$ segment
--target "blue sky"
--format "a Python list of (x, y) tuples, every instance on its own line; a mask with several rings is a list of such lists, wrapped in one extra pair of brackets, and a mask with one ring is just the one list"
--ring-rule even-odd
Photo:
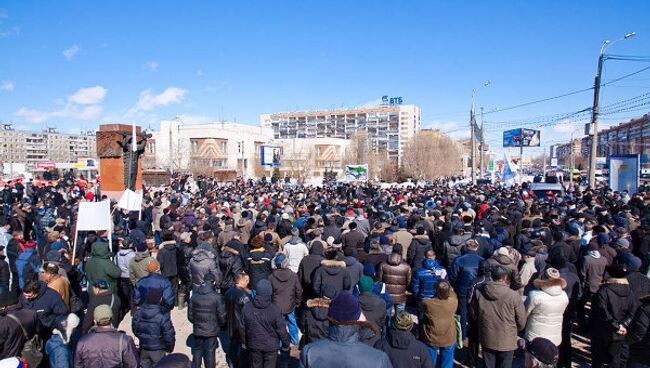
[[(418, 104), (422, 109), (423, 126), (433, 126), (462, 137), (468, 116), (471, 90), (489, 78), (494, 84), (478, 93), (477, 105), (489, 110), (592, 86), (597, 56), (602, 42), (635, 30), (639, 35), (614, 46), (610, 53), (650, 56), (650, 1), (280, 1), (37, 1), (0, 0), (0, 121), (10, 121), (19, 127), (38, 129), (48, 124), (64, 131), (95, 128), (102, 122), (137, 122), (155, 127), (159, 120), (181, 115), (190, 123), (222, 118), (256, 125), (262, 112), (353, 107), (376, 101), (381, 95), (402, 96), (405, 102)], [(591, 91), (550, 102), (486, 116), (489, 142), (499, 143), (502, 128), (515, 126), (501, 122), (579, 110), (591, 105)], [(603, 88), (601, 102), (605, 105), (650, 92), (650, 70)], [(604, 81), (650, 66), (650, 62), (606, 61)], [(543, 145), (563, 140), (584, 121), (576, 120), (543, 129)], [(604, 116), (604, 124), (613, 124), (643, 114), (643, 109)]]

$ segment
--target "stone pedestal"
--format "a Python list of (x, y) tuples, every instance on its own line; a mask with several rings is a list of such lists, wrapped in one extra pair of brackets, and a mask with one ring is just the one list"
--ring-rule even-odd
[[(111, 199), (118, 200), (126, 188), (125, 181), (125, 167), (123, 150), (118, 143), (123, 140), (123, 134), (132, 135), (132, 126), (124, 124), (106, 124), (100, 125), (99, 130), (96, 134), (97, 153), (100, 159), (100, 170), (101, 180), (100, 185), (101, 193), (108, 196)], [(142, 188), (142, 175), (140, 161), (138, 161), (136, 173), (136, 190)], [(141, 134), (141, 127), (136, 127), (136, 132), (139, 140), (145, 137)]]

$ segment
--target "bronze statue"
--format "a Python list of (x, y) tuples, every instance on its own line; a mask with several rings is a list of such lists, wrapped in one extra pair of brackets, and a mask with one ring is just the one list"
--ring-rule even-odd
[(132, 142), (133, 138), (132, 133), (123, 131), (118, 132), (122, 137), (122, 139), (116, 143), (122, 148), (124, 164), (124, 181), (125, 187), (135, 192), (139, 156), (144, 153), (147, 139), (151, 137), (151, 134), (143, 135), (141, 134), (142, 139), (136, 142), (136, 151), (132, 151)]

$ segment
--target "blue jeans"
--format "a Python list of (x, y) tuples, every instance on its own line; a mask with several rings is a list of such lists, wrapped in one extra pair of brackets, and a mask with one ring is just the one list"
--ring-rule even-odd
[(453, 368), (454, 359), (455, 343), (451, 345), (446, 347), (436, 347), (427, 345), (432, 358), (434, 368), (437, 365), (438, 356), (440, 353), (441, 363), (441, 368)]
[(291, 340), (291, 344), (296, 345), (298, 345), (299, 341), (299, 332), (297, 324), (295, 315), (295, 311), (292, 311), (285, 316), (285, 318), (287, 322), (288, 330)]

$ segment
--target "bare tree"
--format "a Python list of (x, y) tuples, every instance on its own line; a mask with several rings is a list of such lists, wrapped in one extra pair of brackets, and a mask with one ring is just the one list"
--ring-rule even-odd
[(450, 137), (438, 131), (424, 130), (417, 133), (405, 149), (402, 159), (402, 168), (405, 174), (415, 179), (430, 181), (445, 176), (457, 175), (462, 172), (461, 157), (460, 149), (457, 143)]
[(315, 151), (312, 145), (307, 146), (303, 145), (298, 149), (290, 153), (290, 155), (284, 154), (282, 162), (283, 169), (282, 170), (284, 174), (288, 174), (292, 177), (298, 180), (301, 184), (304, 183), (307, 178), (311, 177), (311, 171), (313, 168), (314, 157)]

